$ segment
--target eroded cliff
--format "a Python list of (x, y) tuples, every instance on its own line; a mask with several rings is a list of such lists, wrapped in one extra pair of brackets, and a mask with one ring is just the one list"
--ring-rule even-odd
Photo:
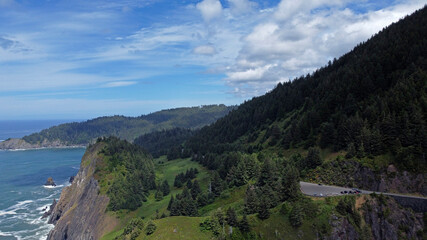
[(105, 146), (102, 142), (89, 147), (82, 159), (80, 169), (71, 186), (65, 187), (62, 192), (61, 196), (52, 213), (49, 222), (55, 224), (54, 229), (49, 233), (48, 238), (57, 240), (68, 239), (79, 240), (98, 239), (104, 234), (112, 230), (116, 226), (117, 221), (114, 217), (110, 216), (106, 213), (107, 206), (109, 202), (109, 198), (105, 195), (99, 194), (100, 188), (97, 181), (94, 177), (97, 162), (102, 160), (99, 155), (100, 150)]

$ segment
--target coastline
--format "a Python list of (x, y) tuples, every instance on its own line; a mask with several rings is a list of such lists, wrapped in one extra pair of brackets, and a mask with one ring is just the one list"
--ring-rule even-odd
[(85, 149), (88, 147), (84, 145), (75, 145), (73, 146), (69, 146), (49, 147), (43, 147), (25, 148), (7, 149), (0, 149), (0, 151), (24, 151), (37, 150), (41, 150), (58, 149), (74, 149), (81, 148)]
[(88, 146), (86, 145), (81, 144), (75, 145), (69, 145), (66, 143), (61, 142), (60, 140), (50, 141), (44, 140), (43, 142), (34, 144), (26, 142), (24, 139), (16, 138), (12, 138), (2, 141), (0, 141), (0, 150), (7, 151), (21, 151), (32, 150), (53, 149), (58, 149), (79, 148), (85, 148)]

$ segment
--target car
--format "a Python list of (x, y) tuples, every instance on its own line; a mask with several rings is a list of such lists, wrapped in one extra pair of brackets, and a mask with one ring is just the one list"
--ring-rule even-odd
[(352, 194), (353, 194), (353, 192), (351, 190), (347, 193)]
[(349, 192), (345, 191), (344, 190), (344, 194), (347, 194)]
[(317, 185), (322, 186), (322, 184), (320, 183)]
[(344, 192), (342, 191), (339, 193), (344, 194)]

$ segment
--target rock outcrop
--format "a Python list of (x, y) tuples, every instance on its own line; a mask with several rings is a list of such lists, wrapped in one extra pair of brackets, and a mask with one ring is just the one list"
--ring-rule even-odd
[(308, 178), (313, 179), (313, 181), (320, 182), (333, 185), (349, 187), (355, 187), (367, 190), (383, 192), (402, 193), (413, 193), (427, 196), (427, 173), (412, 173), (405, 171), (399, 171), (394, 165), (390, 165), (382, 169), (376, 171), (353, 160), (343, 160), (339, 161), (333, 161), (322, 167), (322, 169), (314, 171)]
[(376, 197), (371, 197), (363, 206), (363, 216), (367, 225), (370, 226), (373, 238), (378, 240), (385, 239), (395, 240), (400, 239), (424, 239), (423, 236), (424, 222), (422, 213), (414, 213), (412, 210), (403, 208), (392, 198), (385, 196), (380, 196)]
[(101, 161), (98, 153), (102, 148), (104, 144), (96, 144), (87, 149), (83, 157), (79, 171), (71, 185), (63, 189), (59, 200), (55, 207), (49, 220), (49, 223), (55, 224), (54, 229), (49, 233), (48, 238), (58, 240), (67, 239), (80, 240), (98, 239), (104, 234), (113, 230), (117, 223), (115, 218), (106, 214), (106, 209), (110, 199), (105, 195), (99, 194), (100, 188), (97, 181), (93, 176), (96, 168), (97, 161)]
[(49, 206), (49, 210), (45, 212), (41, 218), (43, 219), (46, 218), (51, 215), (57, 203), (56, 199), (54, 199), (52, 204)]
[(364, 220), (363, 226), (357, 226), (349, 220), (348, 216), (338, 216), (333, 214), (329, 222), (331, 227), (332, 227), (330, 236), (322, 238), (323, 239), (333, 240), (342, 239), (351, 240), (364, 239), (387, 240), (410, 239), (416, 239), (423, 240), (426, 234), (423, 230), (426, 227), (423, 219), (423, 213), (415, 213), (410, 209), (401, 207), (393, 198), (382, 195), (377, 195), (375, 196), (361, 196), (356, 202), (356, 206), (361, 216)]
[(52, 177), (49, 177), (44, 185), (47, 186), (56, 186), (55, 182), (54, 182)]

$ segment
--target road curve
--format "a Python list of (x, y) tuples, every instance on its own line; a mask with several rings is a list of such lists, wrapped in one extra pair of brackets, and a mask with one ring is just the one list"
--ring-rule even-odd
[[(300, 181), (300, 187), (303, 194), (311, 196), (323, 197), (328, 196), (335, 196), (344, 195), (346, 194), (341, 194), (341, 192), (346, 191), (354, 191), (350, 188), (342, 187), (327, 185), (321, 185), (312, 183), (304, 182)], [(378, 194), (383, 194), (385, 195), (401, 197), (427, 200), (427, 197), (423, 197), (406, 195), (392, 193), (378, 192), (374, 192)], [(368, 194), (373, 193), (373, 191), (363, 190), (359, 189), (361, 192), (361, 194)]]

